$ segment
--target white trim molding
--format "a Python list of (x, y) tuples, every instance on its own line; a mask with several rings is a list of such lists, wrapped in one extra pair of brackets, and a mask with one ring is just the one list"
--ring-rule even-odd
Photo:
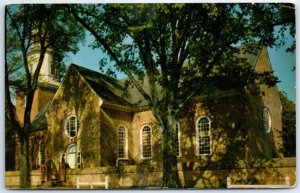
[[(119, 125), (118, 127), (117, 134), (118, 151), (118, 159), (127, 159), (128, 157), (128, 132), (127, 128), (123, 125)], [(124, 133), (123, 135), (124, 139), (122, 140), (124, 140), (123, 144), (124, 143), (123, 145), (124, 155), (123, 157), (120, 157), (120, 151), (119, 153), (120, 147), (120, 135), (119, 135), (120, 133), (119, 132), (122, 127), (124, 129)]]
[(263, 110), (263, 122), (264, 128), (266, 133), (270, 133), (272, 125), (271, 117), (269, 109), (266, 107), (264, 107)]
[[(212, 154), (212, 150), (211, 148), (212, 144), (211, 127), (211, 121), (209, 117), (207, 116), (200, 116), (197, 120), (195, 125), (196, 131), (196, 155), (199, 156), (211, 155)], [(209, 141), (209, 152), (207, 153), (203, 153), (199, 152), (200, 145), (199, 138), (202, 137), (208, 137)], [(207, 119), (208, 123), (208, 129), (207, 134), (202, 134), (202, 136), (199, 132), (199, 121), (204, 118)]]
[(181, 156), (181, 146), (180, 148), (181, 143), (179, 142), (181, 142), (180, 138), (181, 136), (181, 132), (180, 123), (178, 122), (176, 122), (176, 127), (175, 125), (176, 129), (177, 132), (176, 133), (177, 138), (175, 139), (177, 139), (176, 144), (176, 156), (179, 157)]
[[(71, 115), (70, 115), (65, 119), (64, 126), (64, 132), (67, 137), (71, 139), (76, 138), (79, 132), (80, 124), (77, 116), (73, 114)], [(71, 131), (75, 131), (74, 136), (70, 134)], [(73, 121), (72, 118), (75, 118), (74, 123), (70, 122)], [(73, 126), (75, 130), (72, 129)], [(75, 125), (72, 125), (73, 124)]]
[[(140, 130), (140, 158), (143, 159), (152, 159), (153, 154), (151, 153), (153, 152), (152, 149), (152, 129), (150, 125), (148, 124), (146, 124), (142, 126)], [(143, 130), (146, 128), (150, 129), (148, 131), (144, 131), (148, 133), (149, 134), (144, 137), (147, 137), (146, 142), (147, 143), (151, 143), (149, 144), (144, 144), (148, 146), (150, 145), (150, 149), (147, 149), (151, 151), (146, 153), (150, 154), (150, 156), (144, 156), (144, 152), (145, 152), (143, 148), (144, 147), (143, 144), (144, 140), (143, 142)], [(149, 137), (150, 139), (147, 138)]]

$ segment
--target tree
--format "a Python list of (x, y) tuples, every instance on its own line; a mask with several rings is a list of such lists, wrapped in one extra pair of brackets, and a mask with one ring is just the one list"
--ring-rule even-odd
[[(176, 120), (183, 107), (196, 95), (203, 94), (222, 89), (225, 80), (229, 88), (242, 89), (249, 81), (248, 77), (256, 77), (249, 65), (238, 65), (242, 63), (246, 64), (245, 59), (237, 57), (241, 49), (237, 45), (243, 45), (243, 51), (253, 51), (255, 47), (275, 45), (277, 40), (274, 36), (275, 19), (271, 17), (282, 10), (271, 4), (147, 4), (103, 4), (101, 5), (69, 5), (69, 9), (78, 22), (83, 26), (95, 37), (94, 48), (101, 48), (106, 52), (108, 57), (101, 60), (101, 68), (108, 64), (125, 73), (128, 77), (129, 83), (135, 86), (147, 102), (161, 130), (163, 143), (163, 186), (176, 187), (180, 185), (178, 180), (175, 138), (176, 134), (175, 126)], [(147, 81), (149, 89), (142, 87), (142, 81)], [(272, 84), (276, 83), (276, 79), (272, 79)]]
[[(286, 43), (284, 37), (287, 30), (291, 36), (291, 37), (295, 37), (295, 5), (288, 3), (273, 3), (267, 4), (259, 3), (254, 5), (246, 4), (241, 4), (241, 10), (251, 13), (251, 18), (250, 23), (258, 23), (259, 26), (253, 25), (253, 30), (260, 28), (263, 29), (255, 33), (263, 33), (267, 34), (261, 41), (266, 41), (267, 45), (272, 47), (273, 46), (282, 46)], [(287, 48), (286, 52), (294, 52), (295, 50), (296, 42), (294, 38), (293, 44)], [(278, 32), (274, 33), (274, 28), (278, 28)]]
[(282, 122), (283, 150), (283, 154), (287, 157), (295, 157), (296, 155), (296, 111), (295, 104), (289, 100), (288, 100), (287, 96), (284, 93), (280, 92), (280, 97), (282, 104)]
[[(7, 6), (5, 14), (6, 18), (6, 34), (5, 77), (5, 113), (6, 121), (16, 133), (20, 143), (21, 148), (20, 153), (20, 188), (29, 188), (30, 184), (29, 153), (29, 135), (31, 128), (31, 111), (34, 93), (38, 85), (39, 75), (43, 62), (45, 54), (49, 49), (53, 50), (56, 59), (63, 59), (67, 52), (76, 52), (78, 49), (77, 42), (83, 38), (84, 33), (74, 20), (65, 10), (62, 5), (15, 5)], [(10, 97), (17, 91), (24, 91), (27, 99), (24, 114), (24, 123), (22, 124), (18, 121), (15, 115), (15, 108)], [(32, 50), (39, 52), (38, 62), (34, 71), (29, 71), (33, 61), (29, 61), (29, 55)], [(61, 61), (56, 61), (56, 67), (60, 69)], [(16, 76), (16, 73), (20, 74)]]
[[(11, 53), (9, 57), (7, 57), (8, 63), (8, 70), (7, 72), (10, 78), (9, 82), (10, 86), (10, 93), (12, 94), (12, 98), (14, 98), (14, 90), (17, 90), (22, 87), (22, 81), (24, 76), (22, 76), (22, 69), (21, 58), (18, 54), (13, 52), (15, 48), (16, 44), (15, 38), (13, 37), (6, 37), (9, 38), (5, 41), (9, 42), (10, 46), (6, 51)], [(15, 134), (11, 124), (8, 120), (5, 123), (5, 170), (12, 170), (14, 169), (15, 159)], [(9, 109), (5, 108), (6, 112), (6, 116), (8, 112), (7, 110)]]

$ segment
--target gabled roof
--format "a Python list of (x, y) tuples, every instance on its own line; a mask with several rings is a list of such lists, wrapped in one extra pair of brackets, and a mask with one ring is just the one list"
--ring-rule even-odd
[[(70, 67), (74, 67), (96, 93), (105, 103), (109, 104), (113, 104), (125, 106), (131, 108), (147, 106), (148, 104), (147, 102), (140, 93), (135, 86), (131, 85), (127, 86), (125, 85), (126, 79), (122, 80), (116, 79), (95, 71), (79, 66), (73, 63)], [(144, 79), (141, 83), (144, 90), (149, 94), (149, 87), (147, 77), (144, 77)]]
[(253, 67), (255, 66), (257, 61), (258, 57), (259, 56), (262, 49), (263, 48), (258, 48), (256, 47), (251, 50), (247, 49), (245, 46), (241, 46), (239, 47), (240, 53), (238, 55), (239, 58), (245, 58), (247, 63), (251, 65)]
[[(86, 81), (101, 99), (106, 103), (120, 105), (128, 107), (138, 107), (147, 106), (148, 104), (147, 102), (139, 92), (135, 86), (130, 85), (126, 87), (125, 84), (126, 79), (124, 80), (120, 80), (116, 79), (95, 71), (73, 64), (69, 68), (74, 67), (79, 73)], [(247, 63), (254, 67), (255, 65), (261, 49), (254, 49), (250, 51), (241, 46), (239, 47), (240, 53), (237, 57), (245, 58)], [(144, 77), (144, 80), (141, 82), (142, 86), (146, 93), (150, 93), (149, 88), (147, 77)], [(157, 85), (157, 89), (161, 86)]]
[(127, 99), (126, 101), (125, 92), (124, 94), (125, 89), (124, 82), (121, 81), (110, 77), (105, 75), (77, 65), (73, 64), (71, 64), (70, 68), (74, 67), (78, 72), (85, 80), (101, 99), (105, 102), (127, 106), (131, 106)]

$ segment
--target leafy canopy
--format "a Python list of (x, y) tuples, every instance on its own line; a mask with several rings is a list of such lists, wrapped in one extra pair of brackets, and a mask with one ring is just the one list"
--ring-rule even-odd
[[(289, 25), (293, 25), (293, 13), (289, 10), (286, 14), (285, 7), (291, 5), (262, 4), (141, 4), (102, 4), (98, 5), (75, 5), (69, 7), (75, 17), (96, 39), (92, 46), (96, 48), (100, 47), (106, 52), (108, 57), (101, 58), (100, 68), (110, 65), (123, 72), (129, 77), (130, 83), (134, 84), (143, 96), (153, 105), (160, 103), (168, 103), (172, 97), (171, 104), (176, 100), (177, 107), (197, 94), (205, 93), (220, 89), (242, 88), (250, 81), (249, 77), (253, 79), (257, 78), (247, 60), (241, 54), (249, 53), (257, 54), (261, 46), (274, 46), (279, 44), (274, 33), (274, 26), (279, 25), (284, 29)], [(145, 80), (146, 75), (150, 86), (150, 91), (144, 90), (138, 80)], [(272, 85), (278, 81), (274, 77), (267, 81), (265, 77), (270, 76), (270, 74), (259, 75)], [(156, 83), (162, 86), (162, 98), (157, 95)], [(107, 72), (112, 75), (113, 70)]]
[(79, 49), (77, 43), (84, 40), (84, 32), (74, 19), (66, 10), (63, 5), (51, 4), (36, 5), (30, 4), (24, 4), (22, 5), (13, 5), (7, 6), (6, 29), (7, 38), (6, 43), (6, 59), (8, 67), (10, 86), (17, 90), (23, 90), (27, 88), (26, 83), (27, 69), (33, 61), (28, 60), (29, 55), (34, 52), (43, 52), (46, 50), (52, 54), (53, 62), (52, 66), (55, 77), (58, 81), (61, 79), (65, 71), (65, 65), (64, 60), (69, 52), (76, 53)]

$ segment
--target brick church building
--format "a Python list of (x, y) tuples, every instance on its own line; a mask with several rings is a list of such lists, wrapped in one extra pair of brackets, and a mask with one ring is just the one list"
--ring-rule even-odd
[[(36, 172), (32, 178), (32, 183), (39, 187), (52, 181), (52, 185), (59, 182), (61, 186), (75, 187), (77, 177), (84, 181), (93, 181), (102, 180), (108, 175), (110, 188), (159, 187), (162, 177), (162, 140), (157, 124), (149, 106), (135, 87), (125, 87), (125, 80), (118, 80), (74, 64), (71, 64), (63, 80), (60, 84), (53, 79), (51, 68), (51, 55), (48, 54), (41, 70), (39, 87), (36, 91), (32, 108), (32, 125), (33, 129), (30, 139), (30, 164), (31, 170)], [(293, 173), (293, 170), (282, 170), (266, 160), (281, 158), (282, 139), (281, 104), (277, 88), (261, 84), (247, 86), (244, 90), (231, 90), (221, 91), (216, 94), (194, 97), (184, 113), (177, 121), (176, 128), (177, 132), (176, 145), (179, 175), (182, 186), (188, 188), (219, 188), (226, 187), (226, 178), (229, 176), (237, 181), (249, 183), (259, 181), (263, 183), (280, 183), (287, 173)], [(273, 72), (266, 47), (254, 54), (248, 54), (244, 56), (257, 72)], [(18, 93), (16, 100), (16, 113), (21, 123), (26, 98), (22, 93)], [(19, 170), (19, 149), (17, 141), (16, 151), (15, 170)], [(256, 160), (264, 160), (258, 166)], [(148, 86), (144, 81), (144, 88)]]

